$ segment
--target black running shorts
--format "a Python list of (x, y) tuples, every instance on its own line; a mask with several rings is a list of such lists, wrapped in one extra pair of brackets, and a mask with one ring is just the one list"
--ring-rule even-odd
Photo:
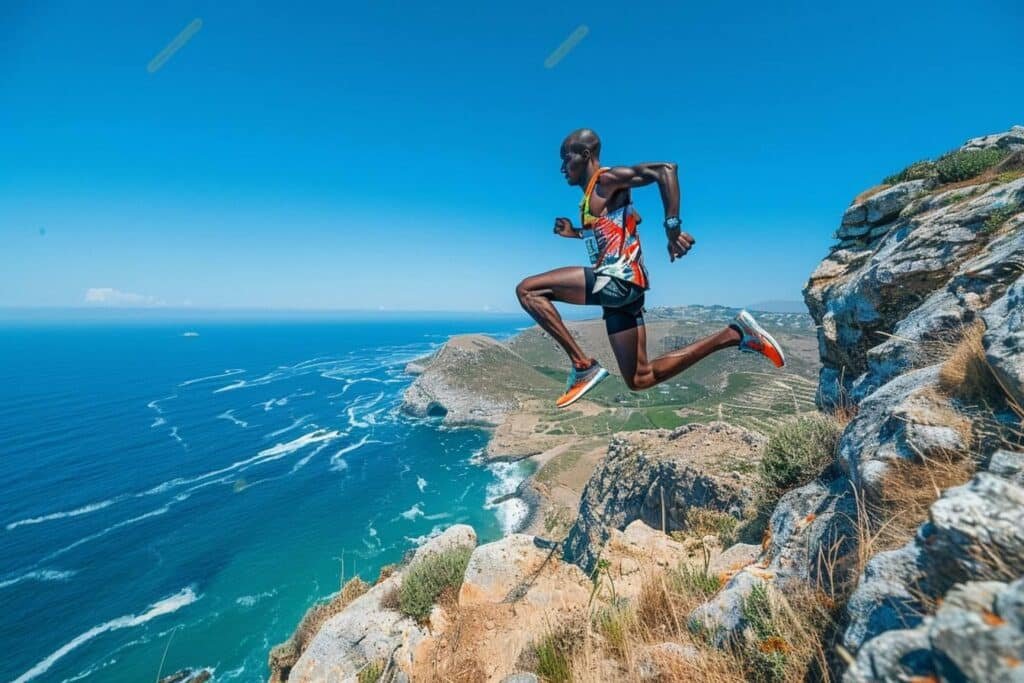
[(594, 293), (593, 288), (597, 277), (592, 267), (585, 267), (586, 305), (602, 305), (607, 334), (612, 334), (644, 325), (643, 315), (645, 290), (636, 284), (613, 277), (600, 291)]

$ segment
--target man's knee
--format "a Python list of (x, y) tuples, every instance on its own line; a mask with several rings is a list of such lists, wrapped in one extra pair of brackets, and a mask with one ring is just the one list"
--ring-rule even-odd
[(624, 377), (624, 380), (630, 390), (635, 391), (640, 391), (648, 389), (656, 384), (652, 375), (645, 375), (637, 374), (631, 377)]
[(524, 279), (516, 285), (515, 292), (517, 298), (521, 304), (525, 306), (530, 295), (530, 290), (528, 284), (528, 280)]

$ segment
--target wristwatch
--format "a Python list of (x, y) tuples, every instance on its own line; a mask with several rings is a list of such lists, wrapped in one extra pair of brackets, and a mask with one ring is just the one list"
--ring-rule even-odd
[(668, 230), (677, 230), (681, 229), (682, 222), (678, 216), (672, 216), (665, 219), (664, 223), (664, 227)]

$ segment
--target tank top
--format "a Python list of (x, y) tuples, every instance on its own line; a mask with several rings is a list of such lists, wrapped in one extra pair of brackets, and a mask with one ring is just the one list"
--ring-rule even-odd
[(605, 278), (612, 277), (632, 283), (645, 289), (649, 288), (647, 272), (643, 263), (641, 246), (637, 228), (640, 219), (631, 202), (609, 213), (606, 209), (600, 216), (593, 216), (590, 212), (590, 199), (600, 176), (607, 168), (601, 168), (591, 178), (580, 203), (583, 237), (588, 256), (597, 276), (594, 292), (598, 291), (609, 281)]

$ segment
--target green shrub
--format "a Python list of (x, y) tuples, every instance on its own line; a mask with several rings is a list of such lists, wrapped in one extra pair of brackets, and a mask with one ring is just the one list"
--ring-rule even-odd
[(963, 181), (977, 176), (998, 163), (1008, 155), (1008, 151), (996, 148), (991, 149), (954, 151), (940, 157), (935, 163), (935, 170), (941, 183), (949, 183)]
[(783, 424), (772, 434), (765, 448), (760, 467), (762, 481), (768, 493), (779, 493), (814, 480), (833, 461), (841, 429), (834, 419), (824, 415), (817, 414), (801, 417)]
[(711, 534), (716, 535), (724, 547), (729, 547), (735, 542), (737, 528), (740, 521), (733, 515), (708, 508), (698, 507), (691, 507), (687, 510), (686, 517), (687, 529), (690, 533), (700, 536)]
[(886, 177), (882, 182), (886, 184), (895, 184), (912, 180), (932, 178), (937, 175), (936, 166), (934, 162), (928, 161), (921, 161), (910, 165), (897, 174)]
[(448, 587), (457, 588), (461, 586), (471, 553), (473, 548), (462, 546), (431, 555), (413, 564), (405, 573), (399, 593), (399, 608), (401, 612), (418, 620), (423, 620), (428, 616), (439, 595)]
[(594, 615), (593, 622), (594, 629), (604, 637), (609, 647), (616, 652), (624, 654), (628, 635), (629, 621), (632, 617), (628, 601), (620, 598), (613, 601), (597, 610)]
[(359, 671), (357, 675), (357, 679), (358, 683), (377, 683), (383, 674), (384, 670), (384, 662), (380, 660), (375, 660), (370, 662)]
[(572, 680), (571, 669), (571, 657), (576, 644), (573, 640), (575, 635), (567, 630), (560, 630), (546, 636), (538, 643), (534, 647), (536, 658), (536, 671), (544, 680), (553, 683), (567, 683)]
[(1014, 203), (1010, 203), (994, 210), (985, 221), (982, 232), (987, 233), (993, 232), (1001, 228), (1004, 223), (1015, 214), (1021, 211), (1021, 206)]
[(685, 595), (697, 595), (709, 598), (715, 594), (722, 586), (719, 577), (707, 573), (703, 569), (695, 568), (689, 565), (683, 564), (678, 569), (668, 573), (667, 578), (670, 583), (670, 587), (674, 592)]
[(755, 642), (746, 644), (744, 660), (750, 680), (781, 683), (787, 679), (787, 646), (781, 636), (773, 618), (772, 608), (766, 587), (761, 584), (755, 584), (748, 595), (743, 601), (741, 609), (743, 617), (752, 633)]

